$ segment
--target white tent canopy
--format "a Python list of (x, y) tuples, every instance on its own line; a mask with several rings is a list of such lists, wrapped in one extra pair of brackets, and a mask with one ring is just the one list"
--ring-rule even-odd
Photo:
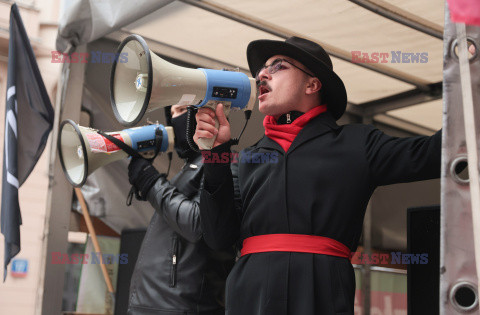
[[(350, 112), (358, 114), (385, 114), (426, 128), (423, 133), (441, 128), (441, 94), (438, 86), (429, 86), (442, 81), (442, 28), (444, 16), (444, 2), (437, 0), (421, 1), (355, 1), (339, 0), (317, 1), (239, 1), (227, 0), (220, 2), (190, 0), (180, 1), (78, 1), (69, 1), (59, 29), (58, 49), (65, 50), (68, 43), (75, 46), (98, 38), (104, 35), (120, 40), (129, 33), (139, 34), (149, 40), (185, 53), (179, 59), (204, 66), (205, 60), (215, 61), (212, 65), (234, 66), (248, 71), (245, 53), (248, 42), (261, 38), (281, 40), (292, 35), (308, 38), (322, 44), (333, 57), (334, 69), (343, 80), (347, 89)], [(389, 53), (386, 63), (351, 63), (353, 50), (363, 53)], [(427, 62), (392, 62), (392, 52), (424, 54)], [(401, 95), (393, 108), (381, 108), (379, 100), (402, 93), (421, 90), (421, 95)], [(421, 25), (423, 32), (402, 24), (368, 10), (354, 2), (373, 7), (378, 11), (385, 10), (405, 24)], [(378, 111), (362, 111), (377, 100)], [(439, 38), (426, 33), (441, 34)], [(409, 106), (401, 111), (395, 109)], [(395, 119), (391, 119), (389, 124), (394, 124)], [(425, 102), (430, 103), (416, 106)]]

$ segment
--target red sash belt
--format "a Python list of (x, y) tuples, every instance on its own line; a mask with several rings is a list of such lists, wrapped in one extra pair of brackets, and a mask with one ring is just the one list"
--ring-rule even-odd
[(342, 257), (350, 259), (351, 252), (347, 246), (333, 239), (326, 237), (312, 235), (290, 234), (268, 234), (264, 235), (254, 236), (247, 238), (243, 241), (243, 247), (241, 251), (241, 256), (254, 253), (269, 252), (279, 251), (284, 252), (297, 252), (321, 254)]

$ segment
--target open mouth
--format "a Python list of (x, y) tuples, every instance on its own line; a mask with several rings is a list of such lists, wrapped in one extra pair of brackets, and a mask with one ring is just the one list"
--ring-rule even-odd
[(261, 96), (265, 94), (270, 92), (270, 90), (264, 85), (263, 85), (259, 87), (259, 95)]

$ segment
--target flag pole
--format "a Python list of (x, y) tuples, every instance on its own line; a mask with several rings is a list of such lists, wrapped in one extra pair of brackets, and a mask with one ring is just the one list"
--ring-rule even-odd
[(100, 254), (101, 260), (100, 265), (103, 276), (109, 292), (111, 296), (114, 305), (115, 297), (114, 299), (115, 292), (111, 280), (109, 276), (105, 265), (103, 262), (103, 257), (101, 254), (101, 250), (97, 238), (95, 230), (93, 226), (89, 212), (87, 206), (80, 188), (75, 188), (75, 192), (78, 200), (80, 204), (82, 211), (89, 233), (91, 236), (94, 248), (96, 252)]

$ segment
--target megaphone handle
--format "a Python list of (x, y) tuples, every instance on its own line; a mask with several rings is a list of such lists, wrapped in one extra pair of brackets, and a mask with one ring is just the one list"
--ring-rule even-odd
[[(199, 138), (198, 141), (198, 145), (201, 151), (202, 150), (211, 150), (216, 139), (217, 135), (215, 135), (211, 138)], [(219, 122), (216, 116), (215, 115), (214, 121), (215, 119), (215, 127), (218, 131), (219, 123)], [(212, 110), (215, 112), (215, 109)]]
[[(230, 115), (230, 110), (231, 102), (223, 102), (211, 100), (206, 104), (201, 107), (203, 107), (211, 109), (215, 113), (217, 109), (217, 105), (221, 103), (223, 104), (223, 112), (227, 118), (229, 113)], [(198, 147), (202, 150), (211, 150), (215, 141), (216, 138), (217, 140), (217, 135), (214, 135), (212, 139), (200, 138), (198, 140)], [(215, 127), (218, 131), (218, 129), (219, 124), (217, 116), (215, 116)]]
[[(219, 103), (222, 103), (225, 116), (228, 117), (230, 110), (231, 103), (229, 102), (209, 101), (208, 103), (203, 106), (203, 107), (208, 108), (216, 112), (216, 108)], [(217, 136), (215, 134), (211, 139), (203, 138), (199, 138), (198, 141), (198, 145), (201, 151), (202, 150), (211, 150), (215, 141)], [(215, 127), (218, 131), (219, 123), (218, 118), (215, 116)]]

